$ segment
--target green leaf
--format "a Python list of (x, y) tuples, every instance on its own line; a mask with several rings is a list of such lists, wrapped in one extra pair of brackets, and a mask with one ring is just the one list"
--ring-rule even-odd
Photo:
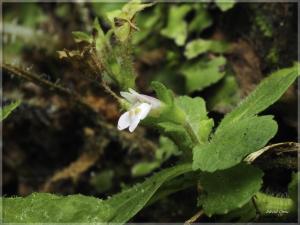
[(215, 83), (221, 79), (224, 76), (225, 72), (221, 71), (222, 69), (221, 67), (225, 65), (226, 61), (226, 59), (225, 58), (220, 56), (215, 58), (211, 60), (204, 59), (199, 61), (195, 63), (191, 63), (189, 62), (185, 64), (181, 70), (182, 74), (185, 76), (186, 80), (186, 89), (189, 93), (194, 91), (197, 90), (201, 90)]
[[(140, 42), (145, 40), (150, 34), (157, 33), (160, 29), (160, 28), (163, 23), (162, 18), (163, 12), (162, 14), (163, 7), (162, 9), (162, 4), (157, 4), (156, 6), (151, 9), (142, 12), (137, 14), (135, 18), (136, 23), (140, 30), (139, 32), (134, 33), (132, 42), (135, 45), (139, 44)], [(140, 48), (135, 50), (140, 51)], [(148, 41), (149, 40), (145, 41), (148, 42)]]
[(144, 207), (161, 185), (170, 180), (180, 175), (191, 171), (191, 164), (184, 164), (169, 168), (164, 170), (156, 174), (144, 182), (122, 192), (104, 201), (96, 198), (79, 195), (60, 196), (52, 194), (42, 193), (35, 193), (25, 198), (21, 197), (2, 198), (3, 202), (3, 221), (6, 223), (32, 223), (37, 222), (50, 223), (81, 223), (99, 223), (103, 222), (118, 223), (125, 223)]
[(131, 173), (133, 177), (144, 176), (150, 173), (154, 170), (158, 168), (160, 165), (161, 164), (160, 161), (156, 161), (152, 162), (141, 162), (135, 165), (134, 166), (131, 171)]
[(122, 42), (123, 42), (127, 41), (130, 36), (130, 33), (132, 29), (137, 29), (132, 21), (132, 20), (136, 14), (144, 9), (153, 5), (153, 3), (142, 4), (140, 0), (131, 0), (122, 7), (122, 10), (115, 10), (107, 13), (107, 17), (109, 20), (113, 28), (115, 34), (118, 39)]
[(97, 32), (97, 34), (95, 38), (95, 44), (97, 51), (99, 51), (103, 50), (103, 49), (107, 44), (107, 40), (103, 31), (99, 22), (98, 18), (95, 18), (93, 25), (93, 29)]
[(205, 102), (202, 98), (198, 97), (193, 98), (186, 96), (181, 96), (175, 99), (175, 104), (184, 111), (185, 115), (185, 124), (187, 127), (193, 134), (189, 134), (194, 136), (198, 143), (202, 143), (207, 142), (208, 138), (209, 135), (213, 125), (213, 120), (212, 120), (207, 117), (207, 113), (206, 109)]
[(186, 22), (184, 19), (188, 12), (192, 9), (191, 5), (186, 4), (178, 6), (176, 5), (171, 5), (170, 8), (168, 16), (168, 21), (167, 26), (163, 29), (161, 30), (161, 34), (164, 36), (174, 40), (177, 45), (180, 46), (184, 45), (185, 42), (188, 34), (187, 29), (188, 27)]
[(243, 207), (261, 188), (263, 172), (259, 169), (251, 165), (241, 164), (236, 166), (229, 169), (212, 173), (200, 173), (200, 183), (206, 193), (200, 196), (199, 202), (203, 207), (205, 213), (210, 216), (214, 214), (225, 214), (233, 210)]
[(205, 101), (199, 97), (195, 98), (191, 98), (187, 96), (182, 96), (175, 99), (175, 102), (173, 99), (172, 92), (159, 82), (152, 82), (152, 87), (156, 92), (159, 99), (167, 104), (161, 111), (158, 118), (148, 118), (144, 121), (155, 125), (159, 128), (179, 146), (181, 150), (191, 149), (195, 144), (200, 143), (205, 143), (207, 140), (213, 126), (213, 121), (207, 117), (207, 113), (205, 105)]
[(142, 1), (140, 0), (131, 0), (131, 1), (124, 5), (122, 9), (122, 13), (121, 18), (125, 18), (130, 20), (135, 16), (137, 12), (142, 11), (144, 9), (153, 5), (153, 3), (142, 3)]
[(169, 195), (188, 188), (192, 186), (194, 186), (196, 187), (198, 180), (199, 175), (198, 174), (197, 172), (192, 172), (190, 173), (186, 173), (174, 179), (163, 184), (155, 194), (150, 200), (147, 204), (147, 206), (159, 200), (164, 198)]
[(1, 108), (0, 113), (1, 111), (0, 118), (0, 122), (1, 122), (9, 116), (21, 103), (20, 99), (19, 101), (18, 99), (17, 101), (10, 104), (6, 106), (3, 107), (5, 108)]
[(144, 9), (153, 5), (153, 3), (151, 3), (143, 4), (141, 0), (132, 0), (130, 1), (124, 5), (123, 6), (121, 10), (117, 9), (114, 10), (106, 13), (107, 16), (112, 25), (114, 25), (115, 19), (116, 18), (120, 18), (122, 19), (131, 21), (136, 14)]
[(229, 212), (229, 213), (222, 216), (220, 216), (220, 220), (218, 220), (218, 222), (227, 223), (234, 221), (237, 223), (243, 223), (251, 221), (256, 218), (257, 213), (256, 209), (252, 201), (250, 201), (242, 207)]
[(182, 125), (173, 123), (174, 122), (161, 122), (157, 124), (163, 131), (165, 134), (166, 135), (171, 138), (178, 147), (182, 150), (192, 149), (193, 145), (193, 141), (190, 136), (187, 132)]
[(161, 126), (160, 123), (174, 123), (176, 127), (177, 126), (183, 123), (184, 119), (184, 112), (175, 104), (174, 103), (174, 99), (173, 94), (171, 90), (166, 88), (163, 84), (157, 81), (152, 81), (151, 86), (154, 90), (159, 100), (160, 100), (164, 103), (157, 110), (153, 110), (151, 114), (152, 115), (148, 117), (142, 122), (145, 123), (151, 124), (158, 127), (159, 128), (163, 128), (164, 125)]
[(213, 172), (215, 171), (229, 168), (240, 163), (245, 156), (265, 146), (270, 139), (277, 133), (277, 123), (272, 118), (272, 116), (262, 116), (260, 117), (255, 117), (247, 118), (238, 122), (228, 124), (215, 132), (210, 143), (202, 146), (196, 146), (193, 150), (193, 170), (201, 169), (203, 171)]
[(215, 2), (216, 4), (223, 12), (228, 10), (232, 8), (235, 4), (235, 0), (216, 0)]
[(95, 18), (93, 24), (93, 28), (96, 30), (98, 35), (103, 36), (104, 36), (104, 33), (99, 22), (98, 18)]
[(60, 196), (47, 193), (34, 193), (26, 197), (18, 197), (4, 198), (2, 199), (3, 207), (3, 222), (8, 223), (44, 223), (85, 222), (107, 222), (113, 212), (110, 206), (103, 201), (96, 198), (79, 195)]
[(173, 103), (173, 95), (172, 91), (168, 89), (161, 83), (157, 81), (152, 81), (151, 83), (151, 87), (156, 93), (157, 98), (163, 102), (169, 105)]
[(279, 99), (300, 74), (298, 68), (300, 63), (296, 63), (293, 67), (291, 67), (279, 70), (273, 73), (268, 77), (261, 82), (252, 93), (235, 108), (232, 112), (228, 113), (225, 117), (221, 122), (218, 128), (219, 130), (225, 126), (230, 123), (236, 122), (245, 118), (254, 116), (267, 108)]
[(201, 54), (208, 52), (221, 53), (223, 53), (227, 51), (229, 46), (228, 45), (227, 43), (223, 41), (209, 40), (201, 39), (199, 38), (188, 43), (186, 46), (184, 54), (188, 59), (191, 59), (196, 57)]
[(122, 13), (122, 10), (120, 9), (116, 9), (111, 11), (110, 11), (106, 13), (107, 18), (110, 23), (113, 28), (115, 25), (114, 19), (119, 17)]
[(104, 2), (92, 1), (91, 4), (91, 8), (92, 6), (93, 10), (98, 17), (108, 19), (106, 14), (108, 13), (122, 8), (125, 3), (126, 2)]
[(207, 117), (207, 113), (204, 100), (201, 98), (191, 98), (187, 96), (177, 97), (174, 102), (172, 92), (159, 82), (156, 81), (151, 84), (152, 88), (156, 91), (157, 97), (166, 104), (165, 108), (161, 110), (160, 114), (158, 118), (147, 118), (146, 121), (155, 125), (162, 129), (164, 133), (168, 136), (182, 149), (188, 149), (192, 148), (194, 144), (199, 143), (203, 143), (207, 141), (209, 135), (213, 125), (213, 121)]
[(112, 197), (111, 199), (107, 200), (108, 203), (113, 210), (113, 215), (108, 222), (115, 223), (120, 223), (127, 222), (131, 218), (139, 211), (141, 210), (154, 194), (158, 189), (158, 188), (166, 182), (180, 175), (191, 171), (191, 164), (184, 164), (182, 165), (178, 165), (174, 167), (166, 169), (156, 174), (147, 180), (143, 183), (124, 191), (123, 192)]
[(115, 28), (114, 32), (117, 37), (121, 42), (125, 42), (127, 39), (128, 41), (128, 39), (130, 35), (131, 29), (130, 25), (126, 22), (121, 26), (116, 28)]
[(72, 32), (75, 42), (85, 42), (92, 43), (92, 37), (88, 34), (84, 32), (77, 31), (73, 31), (75, 32)]
[(189, 32), (193, 32), (195, 31), (199, 33), (205, 29), (212, 25), (213, 22), (212, 19), (207, 10), (207, 5), (202, 3), (203, 4), (196, 4), (195, 3), (194, 8), (196, 8), (195, 16), (192, 21), (188, 24), (188, 30)]

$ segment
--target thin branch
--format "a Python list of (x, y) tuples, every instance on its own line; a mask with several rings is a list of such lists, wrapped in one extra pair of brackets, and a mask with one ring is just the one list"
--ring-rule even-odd
[(77, 96), (69, 90), (51, 82), (43, 79), (37, 75), (26, 71), (12, 65), (6, 63), (2, 63), (4, 64), (1, 64), (1, 68), (5, 71), (6, 71), (26, 80), (30, 81), (40, 86), (45, 87), (52, 91), (57, 92), (58, 94), (66, 96), (75, 98), (79, 101), (79, 97)]
[(284, 142), (282, 143), (278, 143), (270, 145), (267, 146), (259, 150), (248, 155), (244, 160), (245, 162), (252, 163), (254, 161), (261, 155), (267, 151), (272, 150), (270, 149), (281, 148), (287, 148), (288, 146), (288, 150), (285, 150), (285, 152), (290, 151), (299, 151), (300, 147), (300, 144), (295, 142)]
[(125, 132), (121, 132), (114, 126), (108, 123), (102, 118), (100, 114), (96, 112), (76, 94), (65, 88), (51, 82), (43, 79), (37, 75), (33, 74), (11, 65), (6, 63), (1, 64), (1, 68), (8, 72), (13, 74), (21, 78), (32, 82), (38, 85), (46, 88), (49, 90), (54, 91), (58, 94), (72, 99), (88, 117), (92, 119), (95, 124), (103, 129), (104, 134), (112, 140), (123, 143), (123, 146), (126, 147), (138, 148), (142, 150), (148, 150), (154, 152), (157, 148), (156, 144), (149, 140), (145, 138), (140, 136), (137, 139), (136, 135), (129, 135)]
[(184, 223), (184, 225), (189, 225), (193, 223), (201, 217), (204, 213), (204, 212), (205, 211), (201, 210), (199, 211)]

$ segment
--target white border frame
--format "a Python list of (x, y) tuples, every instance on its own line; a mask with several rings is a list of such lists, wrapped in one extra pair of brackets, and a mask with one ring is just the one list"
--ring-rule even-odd
[[(298, 28), (297, 32), (298, 40), (298, 49), (297, 47), (298, 55), (298, 62), (300, 62), (300, 39), (299, 35), (300, 25), (299, 21), (300, 19), (300, 3), (296, 0), (251, 0), (253, 1), (245, 0), (236, 0), (236, 2), (241, 3), (293, 3), (297, 3), (298, 13)], [(3, 19), (2, 11), (3, 9), (2, 4), (7, 3), (14, 3), (37, 2), (44, 3), (51, 2), (55, 2), (57, 1), (51, 0), (39, 0), (41, 1), (33, 0), (2, 0), (0, 3), (0, 18), (1, 16), (0, 25), (1, 36), (0, 39), (0, 59), (2, 65), (3, 59), (3, 41), (2, 37), (3, 25)], [(58, 2), (69, 3), (92, 2), (107, 2), (105, 3), (128, 2), (125, 0), (72, 0), (62, 0)], [(3, 143), (2, 132), (3, 130), (2, 123), (0, 123), (0, 158), (1, 162), (0, 169), (0, 183), (1, 181), (0, 195), (2, 198), (2, 171), (3, 167), (2, 162), (2, 157)], [(207, 2), (212, 2), (212, 0), (155, 0), (155, 2), (170, 3), (176, 2), (180, 3)], [(183, 223), (126, 223), (132, 225), (140, 224), (149, 225), (160, 225), (167, 224), (178, 225)], [(2, 84), (2, 68), (0, 74), (0, 93), (1, 109), (2, 107), (2, 102), (3, 98), (2, 91), (3, 93)], [(300, 128), (299, 124), (300, 118), (300, 108), (299, 99), (298, 100), (298, 107), (297, 105), (298, 113), (298, 144), (300, 141), (300, 136), (299, 138)], [(300, 208), (299, 210), (300, 202), (300, 188), (298, 185), (298, 222), (300, 217)], [(218, 224), (231, 225), (232, 223), (192, 223), (194, 224), (205, 225)], [(70, 223), (29, 223), (33, 225), (42, 224), (70, 224)], [(1, 197), (0, 216), (0, 223), (2, 220), (2, 199)], [(276, 223), (278, 224), (287, 225), (295, 225), (299, 223)], [(91, 224), (89, 223), (72, 223), (74, 225)], [(4, 224), (19, 225), (23, 223), (6, 223)], [(246, 223), (249, 224), (261, 224), (263, 225), (272, 223)], [(297, 91), (297, 97), (299, 98), (300, 94), (299, 88)], [(300, 164), (300, 159), (298, 156), (298, 169)], [(298, 87), (300, 87), (300, 80), (298, 77)], [(108, 223), (97, 223), (97, 225), (106, 224)], [(109, 223), (115, 225), (120, 225), (117, 223)], [(245, 223), (234, 223), (240, 225)], [(223, 2), (227, 2), (227, 0), (223, 0)]]

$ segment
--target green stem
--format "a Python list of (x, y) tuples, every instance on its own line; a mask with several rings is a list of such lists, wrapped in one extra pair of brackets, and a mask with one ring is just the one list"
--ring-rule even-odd
[(296, 209), (297, 207), (293, 200), (289, 198), (277, 197), (260, 192), (254, 196), (254, 200), (256, 207), (260, 214), (264, 215), (273, 214), (294, 214), (298, 211)]
[(187, 132), (191, 138), (194, 144), (196, 145), (200, 143), (197, 136), (194, 132), (192, 128), (189, 123), (185, 122), (184, 125), (184, 127)]

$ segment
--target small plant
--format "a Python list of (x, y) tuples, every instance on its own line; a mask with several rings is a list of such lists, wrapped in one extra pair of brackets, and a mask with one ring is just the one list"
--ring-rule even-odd
[[(64, 196), (47, 193), (34, 193), (26, 197), (3, 197), (3, 222), (16, 223), (33, 223), (38, 222), (73, 223), (77, 222), (92, 223), (126, 223), (142, 209), (168, 195), (191, 186), (199, 186), (197, 202), (199, 210), (209, 217), (218, 216), (225, 221), (235, 218), (241, 222), (253, 221), (258, 215), (276, 214), (295, 215), (297, 211), (297, 197), (298, 173), (294, 174), (288, 188), (288, 195), (284, 197), (277, 197), (262, 191), (264, 172), (250, 160), (246, 160), (250, 156), (259, 152), (276, 134), (279, 128), (276, 121), (272, 115), (265, 115), (266, 109), (277, 101), (295, 81), (299, 75), (299, 64), (295, 62), (293, 66), (275, 71), (266, 78), (244, 99), (218, 123), (209, 116), (206, 102), (203, 98), (184, 95), (175, 95), (173, 91), (161, 82), (153, 81), (150, 86), (154, 92), (153, 96), (138, 93), (135, 83), (136, 78), (132, 57), (134, 47), (132, 43), (135, 31), (139, 29), (134, 20), (136, 13), (154, 5), (142, 3), (138, 0), (134, 0), (117, 9), (106, 14), (110, 28), (104, 31), (96, 17), (94, 21), (91, 33), (73, 32), (75, 42), (80, 43), (79, 49), (58, 51), (60, 59), (69, 59), (72, 63), (80, 63), (85, 65), (89, 77), (97, 82), (119, 105), (123, 111), (115, 127), (121, 132), (126, 129), (134, 133), (139, 125), (157, 130), (161, 135), (160, 146), (154, 161), (137, 164), (132, 170), (133, 175), (138, 176), (148, 174), (159, 167), (174, 154), (178, 158), (174, 166), (164, 169), (147, 178), (144, 182), (137, 184), (105, 200), (79, 194)], [(177, 45), (185, 47), (184, 55), (189, 60), (200, 57), (200, 61), (196, 64), (191, 60), (180, 69), (186, 80), (185, 86), (188, 93), (210, 86), (226, 75), (218, 69), (227, 62), (222, 55), (211, 58), (200, 54), (208, 52), (222, 54), (229, 50), (226, 42), (198, 39), (186, 43), (187, 35), (177, 36), (177, 29), (187, 30), (189, 26), (181, 21), (188, 11), (204, 10), (190, 5), (180, 5), (171, 8), (168, 16), (173, 17), (175, 13), (181, 26), (169, 22), (161, 32), (162, 35), (174, 40)], [(19, 103), (3, 108), (1, 120), (5, 118)], [(210, 79), (202, 79), (193, 75), (198, 70), (211, 75)], [(218, 1), (217, 5), (224, 11), (233, 7), (233, 3), (227, 6)]]

